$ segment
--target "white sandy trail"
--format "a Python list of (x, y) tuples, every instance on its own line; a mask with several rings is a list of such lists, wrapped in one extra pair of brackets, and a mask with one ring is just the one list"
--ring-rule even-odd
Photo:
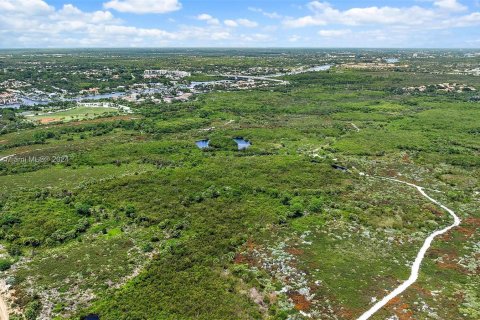
[(1, 296), (0, 298), (0, 320), (9, 320), (9, 318), (8, 309), (6, 304), (3, 298)]
[(391, 178), (379, 178), (382, 179), (398, 182), (414, 187), (426, 198), (446, 211), (453, 217), (454, 221), (451, 225), (443, 229), (433, 232), (426, 240), (418, 253), (414, 262), (411, 268), (411, 273), (409, 278), (389, 294), (375, 304), (371, 308), (358, 318), (358, 320), (366, 320), (386, 305), (390, 301), (404, 291), (418, 279), (419, 270), (425, 254), (435, 237), (445, 233), (460, 224), (460, 220), (453, 210), (448, 208), (429, 196), (424, 192), (423, 188), (414, 184)]
[(350, 123), (354, 129), (358, 132), (360, 132), (360, 128), (352, 122)]
[(2, 295), (4, 293), (8, 290), (5, 280), (1, 279), (3, 280), (0, 280), (0, 320), (9, 320), (9, 315), (7, 305)]

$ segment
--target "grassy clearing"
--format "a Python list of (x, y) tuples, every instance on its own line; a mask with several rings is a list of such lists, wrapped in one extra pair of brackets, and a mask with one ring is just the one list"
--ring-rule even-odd
[(124, 175), (131, 174), (141, 173), (154, 170), (153, 166), (146, 164), (137, 164), (133, 163), (121, 165), (108, 164), (94, 167), (88, 166), (83, 166), (73, 167), (60, 164), (44, 169), (33, 172), (18, 174), (14, 175), (15, 179), (12, 179), (13, 175), (0, 176), (0, 190), (6, 191), (14, 189), (26, 189), (59, 188), (75, 188), (83, 184), (87, 184), (92, 183), (100, 179), (110, 179)]
[(42, 113), (33, 113), (25, 117), (30, 120), (42, 124), (46, 124), (60, 122), (64, 122), (77, 121), (87, 119), (91, 119), (96, 117), (103, 116), (111, 114), (117, 114), (118, 110), (114, 108), (98, 107), (77, 107), (68, 110)]

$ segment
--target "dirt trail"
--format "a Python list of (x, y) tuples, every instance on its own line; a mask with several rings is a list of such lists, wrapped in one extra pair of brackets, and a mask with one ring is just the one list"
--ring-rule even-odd
[(3, 294), (7, 288), (6, 285), (5, 280), (1, 280), (0, 283), (0, 320), (9, 320), (9, 316), (8, 309), (7, 305), (3, 297)]
[(0, 297), (0, 320), (7, 320), (9, 319), (8, 310), (5, 302), (1, 296)]
[(354, 129), (358, 132), (360, 132), (360, 128), (352, 122), (350, 123)]
[(409, 278), (389, 294), (375, 304), (371, 308), (358, 318), (358, 320), (367, 320), (394, 298), (399, 295), (417, 280), (421, 264), (427, 251), (435, 237), (445, 233), (451, 229), (458, 226), (461, 221), (454, 211), (448, 208), (426, 194), (423, 187), (418, 186), (414, 184), (391, 178), (375, 177), (380, 179), (392, 181), (408, 185), (417, 189), (423, 196), (449, 213), (452, 217), (454, 221), (451, 225), (440, 230), (435, 231), (431, 235), (427, 237), (419, 251), (411, 268), (411, 273)]

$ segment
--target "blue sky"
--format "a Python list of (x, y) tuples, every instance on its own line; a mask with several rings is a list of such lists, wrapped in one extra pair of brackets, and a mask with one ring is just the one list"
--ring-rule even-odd
[(292, 0), (83, 0), (0, 0), (0, 48), (45, 47), (264, 47), (385, 47), (480, 48), (480, 0), (406, 0), (400, 1), (382, 0), (311, 1)]

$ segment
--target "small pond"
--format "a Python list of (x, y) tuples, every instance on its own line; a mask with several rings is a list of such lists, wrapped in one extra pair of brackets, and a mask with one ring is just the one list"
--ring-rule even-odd
[(86, 316), (81, 318), (83, 320), (100, 320), (100, 317), (98, 315), (94, 314), (90, 314)]
[(205, 149), (209, 147), (209, 144), (210, 140), (207, 140), (206, 139), (202, 140), (196, 141), (196, 145), (201, 149)]
[(238, 148), (238, 150), (243, 150), (249, 148), (251, 145), (250, 141), (246, 140), (242, 138), (234, 138), (234, 140), (237, 144)]
[(340, 170), (346, 172), (348, 172), (348, 168), (347, 168), (343, 166), (341, 166), (337, 164), (333, 164), (331, 165), (332, 167), (333, 168), (337, 170)]
[(319, 66), (316, 66), (307, 70), (308, 71), (326, 71), (330, 69), (331, 69), (332, 65), (323, 65)]
[(388, 63), (398, 63), (399, 61), (399, 59), (397, 58), (388, 58), (384, 60)]

